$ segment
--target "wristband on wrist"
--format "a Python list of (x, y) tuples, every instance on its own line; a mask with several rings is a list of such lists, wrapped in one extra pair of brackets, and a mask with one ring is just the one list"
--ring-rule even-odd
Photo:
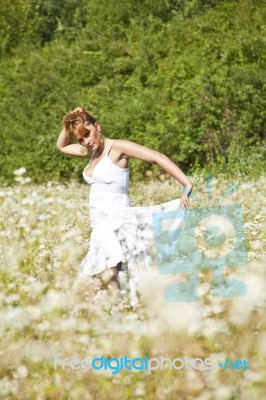
[(186, 187), (185, 186), (182, 193), (187, 195), (189, 197), (192, 191), (192, 188)]

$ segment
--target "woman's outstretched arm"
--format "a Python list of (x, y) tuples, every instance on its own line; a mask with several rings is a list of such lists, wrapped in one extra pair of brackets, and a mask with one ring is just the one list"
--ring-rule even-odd
[(87, 149), (83, 146), (77, 143), (71, 143), (70, 139), (67, 135), (65, 129), (63, 129), (60, 134), (57, 140), (56, 146), (59, 150), (65, 154), (76, 157), (88, 158), (88, 149)]
[(170, 160), (167, 156), (159, 152), (138, 144), (133, 142), (120, 139), (122, 140), (117, 140), (117, 146), (121, 152), (125, 157), (130, 157), (139, 159), (149, 163), (155, 163), (159, 165), (163, 170), (175, 178), (178, 182), (184, 186), (183, 194), (181, 196), (181, 206), (187, 207), (189, 203), (189, 197), (192, 191), (193, 186), (191, 182), (187, 177), (175, 163)]

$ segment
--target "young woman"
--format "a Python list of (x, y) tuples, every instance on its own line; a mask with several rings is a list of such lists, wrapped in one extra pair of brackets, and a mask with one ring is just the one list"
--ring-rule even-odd
[[(189, 197), (192, 191), (192, 184), (183, 172), (168, 157), (161, 153), (131, 141), (120, 139), (111, 139), (104, 136), (100, 125), (85, 108), (77, 108), (64, 116), (63, 121), (64, 128), (57, 139), (57, 148), (65, 154), (77, 157), (90, 158), (90, 163), (84, 167), (83, 174), (84, 179), (90, 186), (89, 207), (90, 219), (92, 228), (89, 251), (81, 263), (78, 277), (98, 276), (102, 281), (102, 288), (107, 285), (115, 288), (120, 289), (119, 276), (122, 266), (126, 262), (128, 270), (128, 280), (131, 296), (131, 304), (135, 304), (137, 300), (137, 288), (140, 274), (138, 269), (136, 259), (141, 256), (144, 263), (149, 264), (149, 248), (154, 242), (153, 224), (152, 217), (155, 213), (162, 211), (172, 211), (189, 208)], [(175, 178), (178, 182), (184, 186), (183, 192), (180, 198), (160, 205), (141, 207), (130, 207), (130, 201), (128, 195), (129, 171), (129, 158), (136, 158), (149, 163), (156, 163), (166, 172)]]

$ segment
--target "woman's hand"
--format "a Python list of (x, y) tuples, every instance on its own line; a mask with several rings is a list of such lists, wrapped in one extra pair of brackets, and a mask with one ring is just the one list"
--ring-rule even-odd
[(180, 205), (181, 209), (185, 209), (189, 207), (190, 200), (189, 197), (191, 195), (192, 191), (192, 186), (191, 184), (187, 184), (184, 188), (182, 193), (180, 197)]
[(189, 198), (187, 195), (187, 194), (182, 193), (180, 197), (180, 205), (181, 209), (184, 209), (189, 208), (190, 199)]

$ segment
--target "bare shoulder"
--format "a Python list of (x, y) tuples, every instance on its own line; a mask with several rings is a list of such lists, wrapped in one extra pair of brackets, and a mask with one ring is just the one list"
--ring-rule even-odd
[(117, 139), (115, 144), (116, 151), (120, 154), (120, 157), (127, 158), (136, 158), (147, 162), (154, 163), (158, 161), (158, 158), (162, 155), (159, 152), (145, 146), (143, 146), (135, 142), (127, 140), (121, 139)]
[(136, 143), (135, 142), (124, 139), (114, 139), (115, 146), (122, 147), (133, 145), (138, 144)]
[(135, 142), (124, 139), (115, 139), (114, 145), (113, 145), (118, 152), (120, 152), (120, 154), (126, 157), (127, 157), (130, 152), (135, 150), (136, 151), (141, 149), (145, 147)]

